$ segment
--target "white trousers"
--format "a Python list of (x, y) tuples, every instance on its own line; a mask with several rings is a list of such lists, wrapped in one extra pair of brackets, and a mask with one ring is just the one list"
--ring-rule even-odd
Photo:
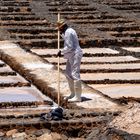
[(75, 55), (68, 59), (67, 60), (66, 66), (66, 70), (65, 74), (66, 72), (66, 77), (69, 79), (78, 81), (81, 80), (80, 75), (80, 67), (82, 56), (82, 54), (75, 54)]

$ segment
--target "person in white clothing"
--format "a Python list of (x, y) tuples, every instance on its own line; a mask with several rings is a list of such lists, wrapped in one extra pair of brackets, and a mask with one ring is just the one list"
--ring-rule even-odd
[(57, 53), (57, 56), (61, 57), (63, 55), (66, 60), (67, 58), (66, 67), (66, 78), (67, 78), (70, 90), (70, 92), (71, 92), (69, 96), (65, 98), (66, 100), (67, 98), (68, 102), (81, 102), (81, 97), (82, 89), (81, 84), (80, 71), (80, 67), (81, 61), (83, 54), (81, 47), (80, 48), (78, 37), (76, 31), (72, 28), (68, 26), (64, 19), (59, 19), (61, 20), (57, 21), (57, 29), (60, 30), (61, 37), (64, 39), (64, 48)]

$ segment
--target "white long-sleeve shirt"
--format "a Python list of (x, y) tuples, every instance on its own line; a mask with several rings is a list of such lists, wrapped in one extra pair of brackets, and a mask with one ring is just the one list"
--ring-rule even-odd
[(78, 54), (82, 56), (83, 54), (83, 53), (80, 47), (78, 38), (77, 34), (75, 30), (69, 27), (68, 30), (67, 28), (64, 34), (62, 34), (62, 38), (64, 39), (64, 47), (61, 51), (64, 56), (65, 59), (68, 59), (72, 57), (73, 55)]

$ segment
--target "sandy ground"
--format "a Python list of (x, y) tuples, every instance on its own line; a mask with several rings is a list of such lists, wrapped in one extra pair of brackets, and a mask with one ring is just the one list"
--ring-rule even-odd
[(138, 103), (131, 103), (129, 106), (129, 108), (125, 109), (120, 115), (115, 118), (114, 119), (110, 124), (112, 126), (120, 130), (127, 131), (129, 133), (140, 134), (140, 104)]

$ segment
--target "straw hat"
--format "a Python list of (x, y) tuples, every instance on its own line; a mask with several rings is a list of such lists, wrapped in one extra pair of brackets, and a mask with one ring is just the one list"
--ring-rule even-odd
[(61, 19), (57, 21), (57, 25), (56, 29), (59, 29), (66, 24), (65, 20), (63, 19)]

